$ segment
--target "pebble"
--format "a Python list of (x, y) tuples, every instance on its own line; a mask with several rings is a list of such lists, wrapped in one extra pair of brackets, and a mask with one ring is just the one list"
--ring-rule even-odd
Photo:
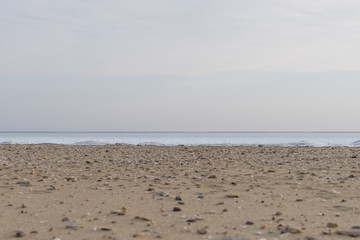
[(246, 221), (245, 224), (248, 225), (253, 225), (255, 223), (251, 221)]
[(25, 236), (25, 233), (22, 231), (18, 231), (15, 233), (15, 237), (20, 238)]
[(19, 181), (15, 183), (19, 185), (22, 186), (30, 186), (31, 185), (29, 181)]
[(197, 233), (201, 235), (207, 234), (207, 231), (204, 229), (200, 229), (196, 231), (198, 232)]
[(109, 228), (103, 227), (99, 229), (102, 231), (111, 231), (111, 229)]
[(146, 238), (151, 236), (151, 233), (149, 232), (139, 232), (141, 233), (137, 233), (133, 235), (134, 238), (141, 237), (146, 237)]
[(65, 222), (71, 220), (67, 217), (64, 217), (62, 220), (62, 222)]
[(329, 222), (327, 225), (328, 228), (337, 228), (338, 226), (338, 224)]
[(352, 226), (351, 229), (360, 229), (360, 226)]
[(126, 212), (126, 208), (124, 207), (123, 206), (121, 210), (111, 210), (110, 213), (116, 215), (121, 216), (125, 215)]
[(224, 197), (231, 198), (239, 198), (239, 195), (235, 194), (228, 194)]
[(76, 224), (70, 224), (66, 226), (66, 228), (76, 230), (78, 229), (78, 225)]
[(182, 198), (180, 196), (176, 196), (175, 199), (177, 201), (182, 201)]
[(284, 226), (280, 225), (278, 226), (278, 230), (279, 230), (281, 234), (288, 233), (294, 234), (298, 234), (302, 232), (300, 229), (288, 226)]
[(177, 207), (174, 207), (173, 210), (175, 212), (181, 211), (181, 208)]
[(152, 222), (152, 219), (144, 217), (139, 216), (135, 216), (134, 219), (141, 220), (145, 221)]
[(234, 236), (227, 236), (222, 238), (222, 240), (244, 240), (249, 239), (249, 236), (247, 235), (238, 235)]
[(336, 231), (336, 234), (345, 236), (354, 237), (358, 237), (360, 236), (360, 232), (354, 231)]

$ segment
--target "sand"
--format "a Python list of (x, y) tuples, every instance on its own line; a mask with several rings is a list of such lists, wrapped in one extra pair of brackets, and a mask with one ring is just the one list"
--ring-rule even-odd
[(12, 239), (17, 237), (25, 239), (165, 239), (215, 239), (224, 240), (251, 239), (350, 239), (360, 233), (360, 171), (360, 148), (327, 147), (321, 148), (305, 147), (245, 146), (136, 146), (130, 145), (74, 146), (42, 144), (38, 145), (0, 145), (0, 239)]

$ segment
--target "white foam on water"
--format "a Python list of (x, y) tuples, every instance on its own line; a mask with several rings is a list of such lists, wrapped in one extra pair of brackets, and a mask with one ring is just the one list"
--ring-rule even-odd
[(291, 133), (281, 132), (103, 132), (50, 132), (46, 133), (40, 132), (29, 133), (23, 132), (16, 132), (12, 133), (0, 132), (0, 144), (40, 144), (44, 143), (72, 145), (98, 145), (115, 144), (146, 145), (169, 146), (181, 145), (192, 146), (254, 146), (258, 145), (271, 146), (313, 146), (317, 147), (336, 146), (347, 146), (360, 147), (360, 132), (330, 132), (326, 133), (306, 132), (289, 132)]
[(6, 141), (0, 142), (1, 145), (16, 144), (16, 142), (11, 140), (10, 141)]
[(351, 145), (354, 146), (360, 146), (360, 140), (359, 140), (352, 142)]
[(300, 140), (302, 141), (292, 142), (284, 145), (291, 146), (318, 146), (320, 145), (306, 140)]
[(107, 145), (107, 143), (98, 141), (88, 140), (90, 141), (86, 141), (76, 142), (71, 145)]

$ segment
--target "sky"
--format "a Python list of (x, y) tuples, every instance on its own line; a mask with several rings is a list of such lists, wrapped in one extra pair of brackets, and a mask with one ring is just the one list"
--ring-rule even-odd
[(105, 0), (101, 1), (91, 0), (3, 0), (0, 6), (0, 131), (360, 131), (360, 113), (357, 109), (360, 102), (360, 1), (352, 0), (251, 0), (151, 0)]

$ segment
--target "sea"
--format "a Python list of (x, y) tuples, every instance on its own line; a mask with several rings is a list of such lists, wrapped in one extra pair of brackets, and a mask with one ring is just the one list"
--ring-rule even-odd
[(254, 145), (302, 146), (313, 146), (317, 147), (330, 146), (360, 146), (360, 132), (0, 132), (0, 144), (40, 144), (44, 143), (74, 145), (95, 145), (118, 144), (145, 145), (156, 145), (165, 146), (184, 145), (193, 146), (200, 145), (223, 146), (232, 146), (241, 145), (245, 146)]

